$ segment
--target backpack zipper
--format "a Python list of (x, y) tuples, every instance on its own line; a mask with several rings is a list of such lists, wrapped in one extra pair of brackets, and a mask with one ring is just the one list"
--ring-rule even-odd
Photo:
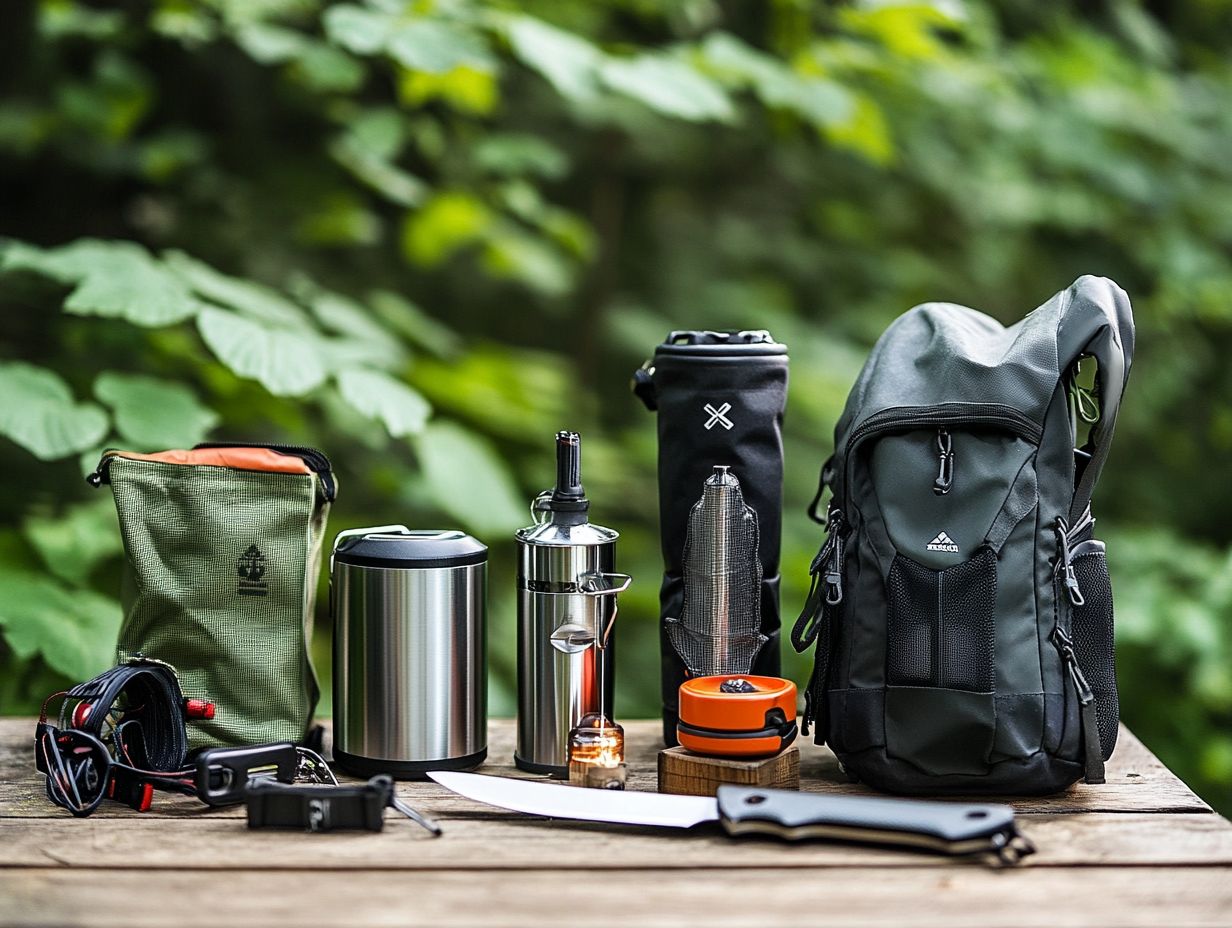
[(1002, 426), (1034, 444), (1038, 444), (1042, 436), (1042, 430), (1038, 423), (1014, 407), (998, 404), (947, 403), (940, 406), (922, 407), (891, 407), (872, 415), (853, 431), (847, 445), (849, 459), (857, 445), (872, 435), (887, 431), (900, 431), (918, 428), (963, 425), (985, 425)]
[[(333, 502), (336, 495), (336, 485), (333, 478), (331, 463), (324, 453), (314, 448), (271, 443), (241, 442), (227, 443), (201, 443), (194, 446), (193, 450), (213, 448), (241, 448), (245, 447), (262, 448), (301, 458), (320, 479), (326, 501)], [(101, 484), (109, 482), (109, 470), (112, 459), (117, 455), (111, 451), (106, 451), (94, 471), (85, 478), (91, 487), (98, 488)]]
[(939, 470), (938, 475), (934, 482), (933, 491), (936, 495), (944, 495), (948, 493), (952, 485), (953, 479), (954, 458), (952, 437), (943, 425), (938, 429), (937, 438), (937, 443), (939, 455)]
[(1084, 605), (1085, 603), (1072, 561), (1069, 538), (1072, 533), (1063, 517), (1057, 517), (1055, 529), (1059, 555), (1058, 559), (1057, 572), (1063, 583), (1070, 603), (1075, 607)]
[(1098, 712), (1094, 693), (1080, 667), (1071, 637), (1058, 624), (1052, 631), (1050, 638), (1061, 657), (1075, 690), (1079, 702), (1080, 724), (1083, 746), (1086, 782), (1094, 784), (1105, 783), (1105, 767), (1098, 729)]
[[(1057, 624), (1049, 637), (1058, 651), (1075, 690), (1079, 703), (1081, 732), (1083, 743), (1086, 783), (1105, 783), (1104, 762), (1098, 727), (1098, 708), (1093, 691), (1078, 662), (1072, 638), (1063, 625), (1059, 614)], [(1055, 524), (1058, 549), (1056, 576), (1063, 585), (1072, 609), (1086, 604), (1072, 561), (1071, 539), (1095, 524), (1089, 507), (1071, 528), (1063, 516), (1058, 517)]]
[[(844, 558), (843, 517), (841, 509), (832, 503), (826, 520), (827, 536), (810, 566), (811, 585), (805, 605), (791, 632), (791, 641), (797, 652), (802, 652), (817, 640), (824, 626), (828, 623), (831, 609), (841, 603), (843, 598), (842, 574)], [(807, 737), (810, 726), (824, 709), (822, 702), (828, 677), (830, 651), (833, 647), (833, 628), (826, 627), (827, 639), (824, 655), (820, 643), (811, 676), (804, 692), (805, 704), (801, 725), (801, 733)], [(819, 723), (822, 739), (826, 736), (827, 725)]]
[(938, 432), (939, 471), (932, 490), (939, 495), (948, 493), (952, 485), (954, 462), (952, 439), (947, 428), (955, 426), (993, 426), (1002, 428), (1036, 446), (1042, 438), (1042, 429), (1039, 424), (1016, 408), (1002, 404), (960, 403), (947, 403), (938, 406), (886, 408), (869, 417), (852, 432), (847, 442), (842, 477), (843, 485), (834, 487), (836, 497), (844, 496), (850, 468), (859, 445), (871, 437), (889, 432), (933, 428)]

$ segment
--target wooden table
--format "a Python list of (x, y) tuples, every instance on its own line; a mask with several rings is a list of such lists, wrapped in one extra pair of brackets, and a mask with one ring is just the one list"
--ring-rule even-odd
[[(400, 793), (441, 821), (446, 834), (437, 840), (390, 811), (383, 834), (247, 832), (242, 809), (208, 810), (191, 798), (157, 794), (154, 809), (142, 815), (108, 802), (90, 819), (77, 820), (48, 802), (31, 760), (31, 719), (0, 719), (0, 924), (75, 924), (141, 926), (326, 925), (704, 925), (761, 928), (768, 925), (1010, 926), (1232, 925), (1232, 827), (1163, 766), (1137, 739), (1124, 729), (1104, 786), (1079, 785), (1056, 797), (1015, 801), (1024, 830), (1040, 851), (1019, 869), (1005, 870), (918, 853), (821, 844), (787, 845), (768, 840), (733, 841), (712, 830), (649, 829), (536, 819), (472, 803), (429, 783), (402, 784)], [(658, 722), (627, 722), (632, 789), (654, 789)], [(806, 791), (861, 792), (843, 781), (828, 750), (802, 744), (802, 780)], [(512, 775), (512, 722), (492, 723), (490, 773)]]

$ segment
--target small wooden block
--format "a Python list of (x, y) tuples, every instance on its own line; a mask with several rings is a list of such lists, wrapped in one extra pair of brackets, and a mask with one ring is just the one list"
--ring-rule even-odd
[(658, 759), (658, 790), (663, 793), (709, 796), (714, 796), (720, 785), (727, 784), (799, 790), (799, 752), (797, 747), (791, 746), (774, 756), (756, 759), (725, 758), (696, 755), (678, 746), (659, 751)]

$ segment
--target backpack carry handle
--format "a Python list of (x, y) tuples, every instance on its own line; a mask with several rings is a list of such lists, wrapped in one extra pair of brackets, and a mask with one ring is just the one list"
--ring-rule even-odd
[(1109, 279), (1087, 275), (1079, 278), (1064, 294), (1065, 304), (1061, 312), (1057, 335), (1059, 370), (1066, 373), (1084, 356), (1092, 356), (1097, 362), (1096, 382), (1100, 398), (1100, 417), (1093, 426), (1085, 449), (1091, 455), (1076, 477), (1069, 521), (1073, 523), (1087, 508), (1109, 452), (1120, 404), (1128, 379), (1134, 351), (1135, 333), (1129, 299), (1125, 291)]

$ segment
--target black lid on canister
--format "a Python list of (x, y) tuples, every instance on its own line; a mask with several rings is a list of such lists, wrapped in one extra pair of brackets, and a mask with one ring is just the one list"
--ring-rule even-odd
[(391, 569), (451, 568), (486, 563), (488, 548), (472, 536), (458, 530), (411, 530), (403, 526), (384, 526), (370, 529), (361, 529), (340, 533), (335, 540), (332, 558), (335, 562), (361, 566)]

